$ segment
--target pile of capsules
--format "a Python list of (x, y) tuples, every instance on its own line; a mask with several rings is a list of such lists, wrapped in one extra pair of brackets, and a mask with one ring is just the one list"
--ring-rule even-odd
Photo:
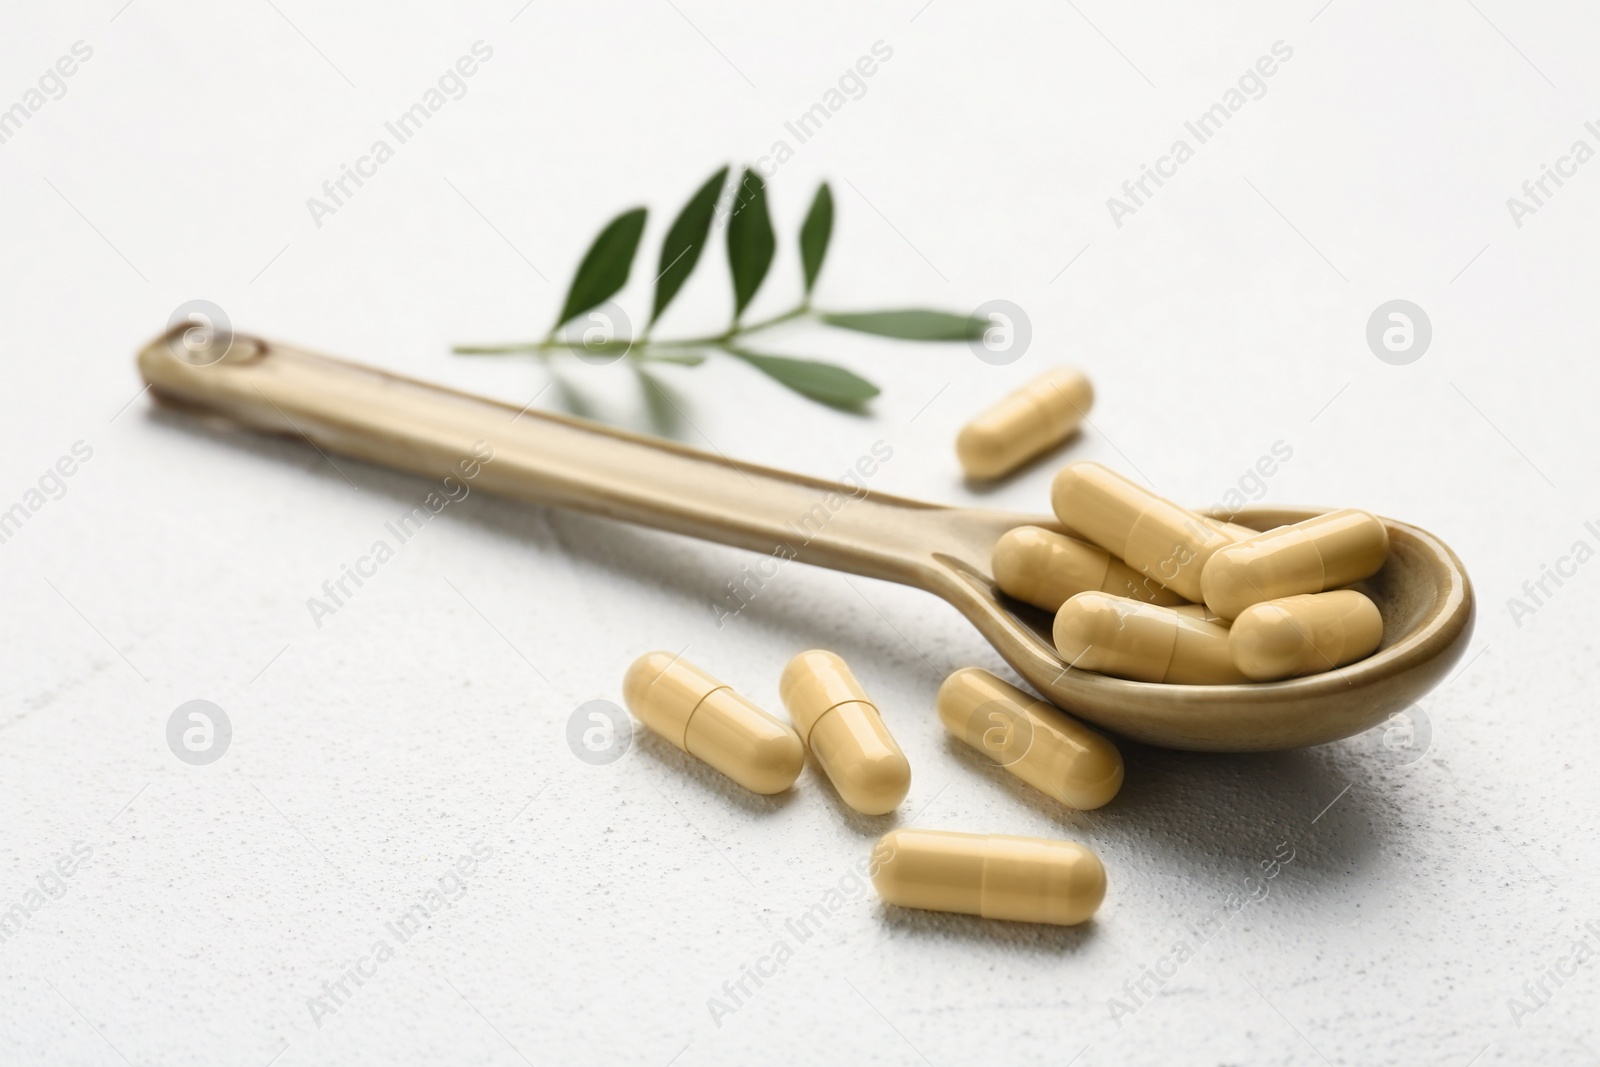
[[(1063, 468), (1051, 486), (1055, 515), (1083, 540), (1037, 526), (1016, 527), (1001, 537), (993, 552), (994, 582), (1007, 595), (1054, 613), (1053, 642), (1067, 666), (1137, 681), (1189, 685), (1272, 681), (1335, 669), (1370, 654), (1381, 642), (1383, 622), (1370, 598), (1345, 586), (1376, 574), (1389, 553), (1383, 522), (1365, 512), (1347, 508), (1263, 532), (1193, 513), (1092, 462)], [(624, 699), (634, 715), (654, 732), (758, 794), (783, 793), (799, 779), (808, 749), (845, 804), (866, 815), (887, 815), (910, 791), (911, 765), (843, 658), (815, 649), (793, 657), (778, 685), (791, 722), (778, 719), (696, 666), (664, 652), (650, 652), (632, 663), (624, 680)], [(1107, 891), (1104, 865), (1090, 849), (1071, 841), (898, 828), (879, 838), (868, 865), (875, 887), (889, 904), (1011, 920), (1071, 925), (1090, 919)], [(967, 667), (945, 679), (935, 701), (947, 731), (1040, 792), (1078, 810), (1096, 809), (1115, 797), (1125, 777), (1122, 756), (1108, 738), (985, 670)], [(1092, 389), (1081, 372), (1059, 367), (1006, 398), (966, 427), (957, 441), (958, 458), (974, 479), (998, 478), (1071, 436), (1094, 400)]]
[[(1362, 510), (1343, 509), (1263, 532), (1197, 514), (1164, 499), (1095, 463), (1077, 463), (1063, 469), (1052, 482), (1051, 501), (1057, 517), (1084, 541), (1035, 526), (1018, 527), (1000, 538), (992, 558), (993, 577), (1003, 593), (1055, 614), (1052, 640), (1068, 666), (1132, 680), (1171, 684), (1220, 684), (1274, 681), (1336, 669), (1372, 654), (1381, 641), (1384, 623), (1371, 599), (1347, 586), (1378, 573), (1390, 551), (1383, 521)], [(1093, 403), (1093, 389), (1084, 374), (1061, 366), (1030, 382), (962, 429), (956, 451), (970, 478), (987, 480), (1008, 473), (1072, 435)]]
[(1031, 526), (1010, 530), (997, 542), (992, 562), (996, 584), (1009, 595), (1056, 614), (1052, 634), (1057, 652), (1069, 666), (1138, 681), (1174, 684), (1219, 684), (1273, 681), (1336, 669), (1370, 655), (1380, 643), (1384, 625), (1376, 605), (1360, 591), (1342, 587), (1372, 576), (1383, 566), (1390, 548), (1384, 523), (1364, 510), (1342, 509), (1262, 532), (1200, 516), (1155, 495), (1098, 464), (1085, 462), (1066, 467), (1053, 481), (1052, 502), (1057, 516), (1087, 541)]

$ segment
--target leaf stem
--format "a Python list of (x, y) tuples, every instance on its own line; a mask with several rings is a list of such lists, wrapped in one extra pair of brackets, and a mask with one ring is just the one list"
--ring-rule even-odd
[(719, 337), (706, 339), (701, 339), (701, 343), (706, 343), (728, 341), (773, 327), (809, 314), (811, 309), (803, 302), (783, 313), (748, 325), (736, 325)]
[(595, 344), (568, 341), (557, 337), (554, 331), (542, 341), (513, 343), (497, 345), (457, 345), (452, 352), (464, 355), (495, 355), (521, 353), (545, 353), (556, 350), (593, 352), (634, 347), (665, 349), (724, 347), (741, 338), (779, 325), (815, 314), (807, 300), (784, 312), (749, 324), (734, 324), (721, 333), (690, 338), (657, 340), (649, 337), (649, 331), (635, 341), (620, 340)]

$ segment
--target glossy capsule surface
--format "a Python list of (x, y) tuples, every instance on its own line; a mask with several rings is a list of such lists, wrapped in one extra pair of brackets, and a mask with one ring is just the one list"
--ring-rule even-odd
[(1173, 684), (1230, 684), (1246, 680), (1229, 653), (1229, 627), (1174, 609), (1093, 592), (1075, 595), (1058, 611), (1052, 634), (1057, 651), (1069, 666), (1131, 680)]
[(1158, 496), (1095, 462), (1078, 462), (1061, 470), (1052, 484), (1052, 505), (1061, 522), (1120, 559), (1136, 572), (1194, 602), (1201, 601), (1201, 573), (1211, 555), (1234, 541), (1215, 523)]
[(1056, 367), (1031, 381), (976, 417), (959, 432), (956, 444), (957, 457), (969, 478), (987, 480), (1001, 477), (1067, 439), (1078, 427), (1094, 402), (1094, 389), (1086, 376), (1070, 367)]
[(937, 712), (947, 731), (1041, 792), (1075, 808), (1088, 811), (1103, 806), (1117, 794), (1125, 777), (1122, 756), (1110, 740), (1047, 703), (979, 668), (967, 668), (950, 675), (937, 692)]
[(1103, 591), (1153, 603), (1172, 605), (1184, 603), (1184, 598), (1138, 573), (1102, 548), (1037, 526), (1021, 526), (1008, 531), (998, 539), (992, 557), (992, 569), (997, 586), (1008, 595), (1054, 613), (1070, 597), (1082, 591)]
[(1002, 835), (988, 835), (900, 828), (883, 836), (873, 850), (874, 884), (884, 901), (904, 907), (961, 913), (992, 919), (1070, 925), (1087, 921), (1099, 907), (1106, 892), (1106, 874), (1100, 859), (1086, 847), (1075, 842)]
[(856, 811), (870, 815), (883, 815), (897, 807), (909, 791), (911, 776), (910, 764), (884, 723), (879, 712), (842, 658), (829, 651), (814, 650), (800, 653), (787, 664), (780, 680), (780, 695), (801, 736), (841, 798)]
[(1336, 588), (1369, 577), (1381, 568), (1390, 550), (1387, 531), (1381, 520), (1360, 509), (1341, 509), (1256, 535), (1216, 552), (1205, 565), (1202, 582), (1203, 601), (1224, 618), (1233, 618), (1252, 604)]
[(1337, 590), (1313, 594), (1304, 594), (1255, 604), (1243, 610), (1234, 622), (1229, 635), (1230, 652), (1235, 663), (1246, 676), (1257, 681), (1271, 681), (1332, 670), (1370, 655), (1382, 640), (1383, 622), (1375, 603), (1355, 590)]
[(796, 731), (696, 666), (666, 652), (645, 653), (630, 666), (623, 681), (624, 698), (631, 712), (647, 727), (686, 752), (701, 759), (745, 787), (761, 794), (780, 793), (794, 784), (804, 766), (804, 748)]

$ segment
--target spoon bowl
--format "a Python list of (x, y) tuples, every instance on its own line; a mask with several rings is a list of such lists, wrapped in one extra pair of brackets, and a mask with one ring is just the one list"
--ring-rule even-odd
[[(1423, 529), (1386, 518), (1391, 548), (1389, 558), (1377, 574), (1353, 586), (1375, 601), (1384, 622), (1383, 638), (1374, 654), (1339, 669), (1278, 682), (1219, 685), (1177, 685), (1132, 681), (1068, 667), (1052, 647), (1050, 614), (997, 592), (986, 562), (945, 558), (949, 587), (936, 591), (959, 609), (1041, 695), (1078, 717), (1133, 740), (1168, 748), (1232, 752), (1284, 750), (1325, 743), (1361, 733), (1424, 697), (1460, 658), (1470, 638), (1474, 617), (1473, 592), (1463, 566), (1448, 546)], [(1254, 507), (1221, 517), (1259, 531), (1301, 521), (1331, 508)], [(1052, 519), (1035, 523), (1072, 535), (1073, 531)]]
[[(1086, 721), (1141, 742), (1178, 749), (1236, 752), (1280, 750), (1325, 743), (1364, 731), (1424, 696), (1460, 657), (1470, 636), (1474, 612), (1471, 585), (1459, 560), (1444, 543), (1418, 527), (1386, 519), (1392, 551), (1382, 571), (1357, 586), (1374, 599), (1384, 619), (1383, 641), (1372, 656), (1334, 671), (1280, 682), (1209, 686), (1139, 683), (1066, 667), (1050, 643), (1048, 615), (999, 594), (989, 573), (993, 545), (1006, 530), (1029, 523), (1071, 533), (1053, 518), (938, 505), (877, 493), (865, 488), (893, 448), (875, 441), (841, 483), (785, 472), (570, 418), (537, 412), (259, 338), (197, 330), (182, 323), (141, 350), (138, 368), (158, 399), (263, 431), (304, 437), (324, 453), (344, 454), (434, 478), (471, 478), (476, 488), (545, 505), (574, 509), (924, 589), (952, 603), (1015, 670), (1045, 698)], [(1228, 517), (1243, 525), (1263, 530), (1316, 515), (1323, 509), (1261, 508)]]

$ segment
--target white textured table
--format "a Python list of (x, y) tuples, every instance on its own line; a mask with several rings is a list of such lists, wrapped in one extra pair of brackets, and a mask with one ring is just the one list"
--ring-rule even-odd
[[(475, 3), (421, 10), (279, 1), (225, 5), (109, 1), (11, 7), (0, 43), (0, 301), (7, 351), (0, 394), (0, 593), (6, 617), (0, 726), (0, 1059), (8, 1064), (719, 1063), (1580, 1063), (1600, 1059), (1595, 627), (1600, 517), (1594, 461), (1600, 172), (1594, 15), (1495, 3), (1274, 5), (933, 4)], [(1108, 809), (1082, 816), (1049, 803), (944, 739), (930, 701), (948, 670), (1000, 663), (952, 611), (910, 590), (789, 566), (723, 627), (714, 605), (755, 556), (472, 494), (444, 509), (326, 618), (306, 606), (431, 490), (427, 482), (156, 410), (140, 390), (131, 355), (185, 300), (213, 300), (241, 327), (523, 403), (548, 381), (535, 362), (451, 357), (450, 343), (541, 335), (592, 232), (624, 205), (649, 203), (648, 264), (670, 213), (722, 161), (770, 156), (778, 139), (791, 148), (770, 180), (780, 259), (754, 313), (781, 310), (798, 286), (793, 233), (817, 179), (833, 180), (839, 222), (817, 299), (832, 307), (1020, 305), (1032, 326), (1024, 358), (992, 367), (961, 346), (905, 345), (799, 326), (767, 344), (848, 364), (885, 388), (868, 419), (821, 410), (727, 359), (662, 372), (684, 400), (686, 442), (754, 461), (835, 477), (878, 441), (891, 450), (872, 487), (935, 500), (1042, 510), (1050, 463), (980, 497), (962, 485), (950, 451), (955, 428), (980, 406), (1057, 360), (1084, 366), (1100, 388), (1093, 428), (1062, 456), (1099, 459), (1197, 506), (1240, 486), (1268, 501), (1366, 506), (1437, 530), (1467, 561), (1481, 600), (1469, 662), (1417, 711), (1416, 729), (1275, 756), (1218, 758), (1127, 747), (1128, 785)], [(575, 759), (565, 728), (582, 701), (617, 698), (625, 664), (645, 649), (687, 653), (770, 708), (786, 658), (815, 645), (849, 655), (912, 759), (916, 779), (899, 820), (856, 818), (810, 769), (790, 796), (757, 800), (648, 736), (606, 766)], [(887, 909), (850, 874), (879, 832), (917, 825), (1078, 838), (1104, 855), (1112, 889), (1090, 926), (1062, 931)], [(1390, 299), (1415, 301), (1432, 320), (1432, 346), (1408, 366), (1380, 362), (1365, 340), (1368, 316)], [(196, 698), (224, 708), (233, 735), (220, 760), (191, 766), (166, 743), (173, 710)], [(493, 52), (382, 165), (359, 160), (478, 41)], [(728, 307), (719, 249), (662, 324), (663, 334), (718, 328)], [(626, 368), (571, 365), (567, 376), (618, 422), (641, 418)], [(878, 43), (892, 52), (803, 144), (788, 128)], [(330, 212), (307, 208), (347, 163), (370, 171)], [(1257, 485), (1247, 472), (1276, 446), (1293, 454)], [(638, 269), (621, 303), (643, 310), (651, 271)]]

